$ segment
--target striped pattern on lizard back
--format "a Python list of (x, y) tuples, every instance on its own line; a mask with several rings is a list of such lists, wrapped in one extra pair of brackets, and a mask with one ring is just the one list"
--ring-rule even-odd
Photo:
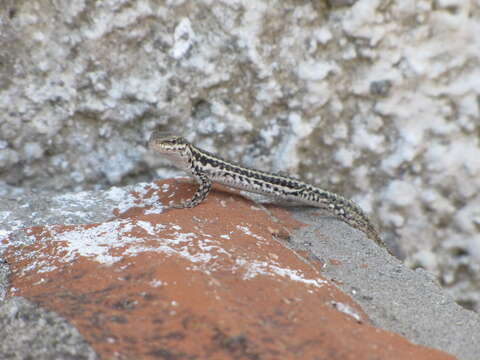
[(276, 201), (286, 201), (292, 204), (307, 205), (317, 207), (328, 211), (349, 225), (363, 232), (378, 244), (385, 247), (378, 233), (368, 217), (356, 203), (338, 194), (324, 190), (306, 183), (289, 177), (244, 167), (233, 162), (230, 162), (190, 144), (184, 138), (162, 133), (153, 133), (149, 142), (150, 148), (174, 158), (174, 165), (190, 173), (200, 185), (192, 199), (180, 204), (171, 206), (176, 208), (193, 207), (201, 203), (206, 197), (210, 191), (212, 181), (238, 189), (270, 196)]

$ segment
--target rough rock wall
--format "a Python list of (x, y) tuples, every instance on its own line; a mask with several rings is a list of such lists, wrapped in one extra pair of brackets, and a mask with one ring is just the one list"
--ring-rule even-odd
[(138, 181), (162, 162), (143, 147), (150, 130), (159, 125), (182, 134), (199, 145), (254, 167), (296, 174), (309, 181), (354, 198), (377, 220), (388, 243), (396, 243), (407, 255), (407, 263), (434, 271), (455, 297), (467, 307), (480, 309), (480, 146), (480, 6), (478, 1), (459, 0), (333, 1), (279, 1), (87, 0), (3, 0), (0, 9), (0, 195), (8, 196), (29, 189), (78, 189)]

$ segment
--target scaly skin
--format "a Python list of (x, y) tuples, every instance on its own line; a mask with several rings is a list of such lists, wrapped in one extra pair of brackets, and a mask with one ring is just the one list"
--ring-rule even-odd
[(190, 173), (200, 185), (191, 200), (171, 207), (178, 208), (194, 207), (201, 203), (209, 193), (213, 182), (220, 183), (235, 188), (269, 196), (276, 200), (286, 201), (292, 204), (298, 204), (312, 206), (327, 210), (349, 225), (363, 232), (371, 239), (381, 246), (386, 248), (377, 231), (368, 217), (356, 203), (338, 194), (324, 190), (314, 186), (289, 177), (247, 168), (225, 160), (198, 148), (188, 142), (182, 137), (156, 131), (152, 134), (149, 143), (149, 148), (165, 155), (171, 158), (175, 166)]

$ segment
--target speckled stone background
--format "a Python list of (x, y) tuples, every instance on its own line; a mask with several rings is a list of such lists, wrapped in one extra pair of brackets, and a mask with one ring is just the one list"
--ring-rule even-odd
[[(377, 221), (387, 242), (405, 256), (407, 265), (431, 270), (460, 304), (471, 309), (480, 310), (480, 149), (479, 145), (480, 51), (480, 3), (466, 0), (271, 1), (151, 0), (129, 1), (3, 0), (0, 7), (0, 196), (13, 199), (29, 195), (30, 191), (58, 193), (137, 182), (174, 174), (159, 157), (146, 151), (145, 142), (152, 129), (158, 126), (181, 133), (198, 145), (250, 166), (289, 173), (357, 200)], [(0, 236), (23, 224), (4, 206), (0, 212)]]

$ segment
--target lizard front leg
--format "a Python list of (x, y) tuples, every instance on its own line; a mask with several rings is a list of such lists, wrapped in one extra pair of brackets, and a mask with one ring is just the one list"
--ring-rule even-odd
[(206, 174), (202, 173), (197, 173), (194, 175), (197, 182), (198, 182), (199, 186), (196, 191), (191, 200), (184, 201), (183, 203), (170, 205), (171, 208), (179, 208), (177, 209), (186, 208), (192, 208), (200, 204), (207, 196), (211, 190), (212, 186), (212, 182), (211, 181)]

